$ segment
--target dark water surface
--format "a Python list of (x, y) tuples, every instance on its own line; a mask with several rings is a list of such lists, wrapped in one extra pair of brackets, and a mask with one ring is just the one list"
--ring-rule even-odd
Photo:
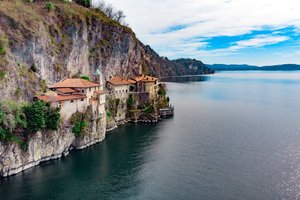
[(48, 162), (15, 176), (0, 180), (0, 199), (181, 199), (201, 199), (205, 200), (238, 199), (254, 200), (259, 199), (300, 199), (300, 72), (259, 72), (225, 72), (202, 78), (185, 78), (168, 83), (168, 92), (175, 107), (175, 114), (174, 118), (167, 119), (156, 125), (141, 124), (124, 126), (110, 133), (102, 143), (85, 150), (72, 152), (70, 156), (60, 160)]

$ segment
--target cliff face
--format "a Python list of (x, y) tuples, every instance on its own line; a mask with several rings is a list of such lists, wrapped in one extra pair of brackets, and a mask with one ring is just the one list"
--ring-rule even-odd
[(0, 95), (4, 98), (10, 98), (22, 100), (30, 100), (34, 94), (42, 92), (47, 86), (64, 78), (85, 75), (91, 76), (95, 69), (99, 68), (107, 80), (110, 76), (117, 75), (128, 76), (143, 73), (159, 76), (171, 76), (188, 74), (189, 73), (183, 66), (175, 64), (166, 58), (162, 58), (157, 54), (148, 46), (143, 45), (135, 36), (131, 29), (123, 26), (116, 22), (108, 18), (102, 13), (92, 9), (88, 9), (73, 3), (65, 3), (62, 1), (53, 1), (54, 8), (49, 11), (45, 5), (45, 1), (39, 1), (32, 3), (28, 3), (24, 0), (11, 0), (9, 1), (0, 1)]
[[(106, 79), (116, 75), (124, 76), (137, 75), (143, 73), (161, 77), (183, 75), (191, 73), (184, 65), (174, 63), (166, 58), (160, 57), (151, 47), (143, 45), (135, 36), (131, 29), (123, 26), (107, 17), (99, 11), (85, 8), (74, 3), (66, 3), (61, 0), (52, 0), (54, 7), (50, 9), (46, 8), (46, 1), (37, 0), (29, 4), (27, 0), (0, 0), (0, 93), (1, 99), (11, 99), (19, 101), (32, 100), (33, 96), (41, 93), (47, 89), (47, 85), (51, 84), (67, 77), (76, 77), (82, 75), (91, 76), (96, 69), (100, 69)], [(70, 129), (64, 128), (58, 131), (38, 132), (29, 139), (27, 151), (23, 151), (20, 146), (12, 142), (8, 143), (0, 142), (0, 176), (12, 175), (36, 165), (43, 161), (67, 155), (70, 149), (81, 149), (96, 143), (104, 139), (106, 130), (106, 115), (99, 120), (92, 122), (87, 135), (76, 139)], [(121, 121), (126, 118), (126, 100), (119, 105), (116, 112), (117, 120)], [(113, 129), (116, 125), (115, 120), (108, 120), (108, 127)], [(197, 73), (203, 73), (199, 69)]]
[(106, 126), (106, 117), (104, 116), (99, 120), (92, 123), (90, 129), (89, 134), (76, 138), (70, 129), (62, 129), (58, 131), (37, 132), (30, 138), (28, 144), (28, 148), (26, 151), (22, 150), (20, 146), (14, 142), (6, 143), (2, 143), (0, 140), (0, 176), (9, 176), (30, 168), (48, 160), (55, 159), (68, 155), (71, 149), (82, 149), (92, 145), (101, 141), (105, 138)]

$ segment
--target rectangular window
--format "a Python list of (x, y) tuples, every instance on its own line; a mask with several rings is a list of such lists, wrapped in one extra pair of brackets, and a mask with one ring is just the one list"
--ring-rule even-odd
[(69, 101), (72, 103), (75, 101), (73, 100)]
[(81, 101), (84, 101), (84, 99), (81, 99)]

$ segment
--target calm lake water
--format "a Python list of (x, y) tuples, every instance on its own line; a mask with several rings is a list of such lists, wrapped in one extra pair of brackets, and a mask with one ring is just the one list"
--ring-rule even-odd
[(165, 120), (156, 125), (141, 124), (137, 125), (127, 125), (109, 133), (105, 141), (88, 149), (81, 151), (75, 151), (69, 156), (60, 160), (48, 162), (15, 176), (0, 180), (0, 199), (135, 199), (201, 199), (205, 200), (242, 199), (252, 200), (261, 199), (300, 199), (300, 72), (222, 72), (211, 76), (173, 79), (168, 85), (168, 93), (175, 108), (175, 116)]

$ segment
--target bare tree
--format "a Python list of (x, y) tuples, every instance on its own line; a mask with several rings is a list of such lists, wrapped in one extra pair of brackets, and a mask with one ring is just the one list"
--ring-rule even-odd
[(96, 7), (98, 10), (103, 11), (104, 11), (105, 7), (106, 7), (106, 3), (102, 0), (101, 0), (97, 3)]
[(123, 11), (119, 10), (117, 12), (111, 4), (107, 4), (104, 0), (99, 0), (95, 6), (96, 9), (103, 12), (106, 16), (114, 20), (115, 20), (125, 26), (129, 26), (128, 25), (125, 21), (125, 17), (126, 17)]
[(104, 12), (107, 16), (108, 17), (112, 19), (113, 19), (114, 15), (114, 9), (112, 5), (111, 4), (107, 4), (105, 7)]
[(126, 16), (125, 15), (123, 11), (120, 10), (116, 12), (115, 15), (115, 20), (119, 22), (120, 23), (122, 23)]

